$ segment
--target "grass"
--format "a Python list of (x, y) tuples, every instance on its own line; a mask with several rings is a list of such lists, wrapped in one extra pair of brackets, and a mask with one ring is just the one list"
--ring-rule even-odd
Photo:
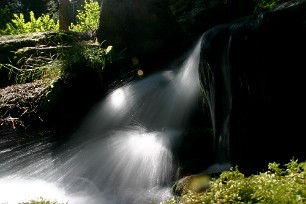
[[(87, 36), (81, 33), (71, 32), (64, 33), (62, 32), (47, 32), (43, 33), (33, 33), (30, 35), (14, 35), (14, 42), (9, 41), (11, 36), (4, 36), (0, 37), (0, 51), (3, 51), (0, 63), (0, 70), (4, 69), (3, 73), (7, 74), (0, 77), (7, 78), (12, 83), (22, 84), (45, 78), (57, 78), (66, 74), (66, 73), (77, 72), (79, 68), (86, 67), (90, 69), (96, 69), (97, 74), (101, 74), (104, 68), (106, 63), (109, 59), (108, 53), (110, 52), (111, 48), (103, 49), (101, 44), (87, 38)], [(27, 40), (21, 42), (15, 39), (23, 39), (25, 38), (30, 38)], [(10, 53), (9, 57), (4, 53)]]

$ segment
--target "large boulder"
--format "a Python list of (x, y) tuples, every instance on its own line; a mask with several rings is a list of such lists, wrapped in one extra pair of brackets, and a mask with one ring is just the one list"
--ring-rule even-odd
[(234, 19), (242, 16), (249, 15), (253, 12), (254, 8), (254, 2), (249, 0), (187, 0), (169, 0), (169, 7), (176, 20), (186, 33), (190, 36), (198, 36), (210, 28), (219, 24), (230, 21)]
[(304, 58), (306, 51), (306, 1), (299, 0), (285, 3), (272, 11), (263, 13), (254, 17), (244, 18), (231, 23), (214, 27), (205, 33), (202, 40), (201, 61), (200, 71), (204, 97), (207, 112), (210, 112), (211, 122), (215, 135), (215, 143), (218, 148), (218, 158), (219, 162), (229, 161), (240, 166), (241, 170), (254, 173), (263, 169), (268, 162), (275, 161), (286, 164), (292, 157), (302, 160), (306, 160), (305, 147), (303, 142), (304, 132), (304, 126), (302, 118), (305, 114), (304, 79), (303, 69), (306, 65)]
[(161, 0), (139, 0), (135, 1), (127, 0), (105, 0), (102, 5), (100, 23), (97, 35), (100, 42), (106, 40), (105, 45), (113, 45), (113, 50), (118, 56), (118, 58), (125, 58), (131, 62), (132, 58), (137, 59), (137, 62), (142, 63), (146, 60), (150, 59), (150, 64), (157, 64), (158, 61), (162, 61), (166, 59), (165, 52), (168, 56), (180, 47), (178, 42), (182, 40), (183, 34), (172, 16), (168, 7), (167, 1)]
[[(132, 59), (136, 60), (138, 66), (156, 70), (162, 64), (178, 56), (180, 52), (184, 51), (187, 47), (205, 31), (215, 25), (226, 22), (236, 17), (251, 13), (252, 7), (251, 0), (246, 1), (200, 0), (127, 0), (104, 0), (102, 4), (99, 27), (97, 31), (98, 40), (105, 45), (113, 45), (115, 59), (123, 59), (132, 65)], [(241, 12), (235, 12), (236, 8), (240, 8)], [(248, 2), (246, 7), (245, 2)]]

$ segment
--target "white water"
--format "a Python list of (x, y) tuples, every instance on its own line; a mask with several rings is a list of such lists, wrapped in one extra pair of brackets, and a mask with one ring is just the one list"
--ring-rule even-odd
[(161, 72), (137, 82), (126, 85), (113, 91), (101, 103), (94, 107), (77, 132), (71, 136), (69, 141), (61, 145), (50, 141), (39, 141), (19, 147), (8, 149), (0, 149), (0, 203), (12, 204), (42, 197), (51, 200), (73, 204), (127, 204), (131, 203), (140, 204), (159, 202), (171, 196), (170, 186), (174, 180), (177, 167), (175, 159), (172, 154), (171, 149), (180, 136), (181, 132), (187, 123), (193, 106), (197, 104), (199, 88), (198, 66), (199, 62), (201, 41), (199, 41), (193, 51), (179, 69)]

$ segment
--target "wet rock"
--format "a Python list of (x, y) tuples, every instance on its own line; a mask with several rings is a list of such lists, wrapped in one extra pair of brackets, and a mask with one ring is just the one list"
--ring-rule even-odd
[(204, 33), (201, 60), (201, 80), (206, 102), (206, 109), (211, 113), (212, 125), (215, 130), (215, 140), (220, 160), (227, 161), (237, 164), (242, 171), (255, 173), (265, 168), (265, 164), (271, 161), (284, 163), (294, 157), (302, 160), (306, 159), (303, 142), (302, 142), (304, 131), (300, 117), (305, 114), (305, 99), (303, 95), (304, 90), (303, 69), (306, 65), (304, 58), (306, 43), (306, 28), (305, 24), (306, 18), (305, 12), (306, 8), (306, 1), (290, 1), (271, 11), (263, 13), (257, 16), (243, 18), (228, 24), (217, 26)]

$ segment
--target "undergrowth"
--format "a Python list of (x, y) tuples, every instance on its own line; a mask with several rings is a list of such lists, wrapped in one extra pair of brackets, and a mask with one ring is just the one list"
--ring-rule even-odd
[(12, 83), (22, 84), (42, 79), (49, 78), (55, 79), (64, 75), (67, 73), (72, 73), (77, 71), (77, 69), (84, 67), (96, 70), (99, 75), (102, 75), (102, 72), (106, 65), (107, 61), (111, 60), (110, 56), (111, 46), (106, 49), (102, 48), (102, 44), (91, 40), (71, 43), (63, 42), (62, 38), (66, 36), (61, 32), (53, 32), (55, 33), (46, 34), (46, 39), (53, 35), (59, 37), (52, 37), (53, 42), (47, 42), (30, 47), (22, 47), (14, 51), (10, 51), (12, 56), (8, 58), (8, 61), (0, 63), (0, 71), (4, 69), (7, 74), (2, 76)]
[(41, 198), (37, 200), (32, 200), (25, 202), (17, 203), (20, 204), (69, 204), (67, 203), (61, 203), (57, 201), (53, 201), (42, 198)]
[(247, 177), (237, 169), (238, 167), (233, 168), (229, 171), (225, 171), (217, 178), (212, 178), (210, 184), (210, 188), (204, 192), (196, 193), (190, 191), (182, 196), (175, 196), (170, 199), (163, 202), (162, 204), (197, 204), (204, 203), (226, 204), (230, 203), (249, 204), (255, 203), (262, 204), (306, 204), (306, 162), (299, 162), (293, 159), (290, 162), (281, 167), (279, 163), (268, 163), (268, 171)]

